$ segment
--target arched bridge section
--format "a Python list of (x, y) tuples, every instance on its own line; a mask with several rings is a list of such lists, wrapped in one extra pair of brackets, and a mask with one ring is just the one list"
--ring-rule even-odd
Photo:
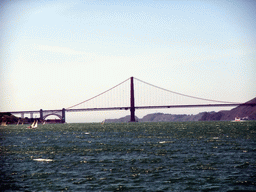
[(60, 119), (62, 123), (65, 123), (65, 108), (61, 109), (63, 110), (50, 110), (42, 111), (44, 110), (40, 109), (40, 118), (41, 120), (45, 120), (48, 116), (52, 116), (50, 115), (56, 116)]
[(44, 116), (43, 115), (43, 120), (46, 120), (47, 117), (53, 115), (53, 116), (57, 116), (61, 121), (62, 117), (62, 116), (58, 114), (54, 113), (49, 113), (51, 114), (48, 114)]

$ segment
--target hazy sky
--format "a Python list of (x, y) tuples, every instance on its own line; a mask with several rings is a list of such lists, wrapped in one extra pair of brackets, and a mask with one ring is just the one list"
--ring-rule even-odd
[[(166, 89), (194, 96), (218, 100), (241, 102), (246, 102), (256, 96), (256, 13), (256, 0), (228, 0), (176, 1), (170, 0), (142, 1), (96, 1), (92, 0), (82, 1), (59, 0), (54, 1), (4, 0), (0, 2), (0, 111), (36, 110), (41, 109), (59, 109), (68, 107), (92, 97), (106, 90), (132, 76)], [(90, 113), (72, 114), (67, 113), (68, 122), (101, 120), (105, 118), (129, 115), (129, 110), (122, 114), (115, 112)], [(164, 113), (194, 113), (185, 109), (178, 111), (167, 109)], [(162, 110), (153, 110), (142, 113), (151, 113)], [(199, 109), (203, 111), (208, 111), (213, 109)], [(136, 115), (140, 116), (137, 109)]]

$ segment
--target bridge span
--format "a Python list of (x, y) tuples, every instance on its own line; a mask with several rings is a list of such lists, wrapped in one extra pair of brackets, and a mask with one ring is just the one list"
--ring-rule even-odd
[[(140, 80), (139, 81), (143, 83), (151, 86), (155, 88), (160, 89), (164, 91), (184, 97), (188, 97), (194, 99), (201, 100), (209, 102), (216, 102), (213, 104), (187, 104), (165, 105), (135, 105), (135, 101), (134, 94), (135, 90), (134, 85), (134, 78), (132, 77), (102, 93), (82, 102), (79, 103), (70, 107), (66, 108), (51, 110), (45, 110), (41, 109), (39, 110), (17, 111), (4, 112), (2, 113), (20, 114), (23, 119), (25, 114), (30, 114), (30, 117), (33, 118), (34, 114), (39, 114), (41, 120), (45, 120), (48, 116), (53, 115), (57, 116), (61, 121), (63, 123), (65, 123), (66, 119), (66, 112), (75, 112), (96, 111), (119, 110), (130, 110), (130, 120), (131, 122), (135, 122), (135, 110), (144, 109), (153, 109), (176, 108), (185, 108), (208, 107), (224, 107), (237, 106), (256, 105), (256, 103), (247, 103), (229, 102), (213, 100), (196, 97), (183, 94), (164, 89), (145, 82)], [(103, 107), (92, 107), (74, 108), (81, 105), (82, 104), (92, 100), (98, 97), (119, 86), (128, 80), (130, 81), (130, 85), (129, 104), (125, 106)]]
[[(45, 118), (51, 115), (53, 115), (58, 116), (65, 124), (65, 113), (68, 112), (78, 112), (95, 111), (99, 111), (118, 110), (131, 110), (131, 107), (110, 107), (106, 108), (86, 108), (72, 109), (68, 109), (62, 108), (64, 109), (49, 110), (45, 110), (39, 109), (41, 110), (23, 111), (18, 111), (4, 112), (2, 113), (21, 114), (22, 118), (24, 118), (24, 114), (31, 114), (38, 113), (40, 114), (45, 113), (48, 115), (40, 115), (40, 119), (43, 120), (45, 120)], [(156, 106), (137, 106), (133, 108), (138, 109), (154, 109), (173, 108), (188, 108), (207, 107), (220, 107), (241, 106), (252, 106), (256, 105), (256, 103), (234, 103), (232, 104), (210, 104), (190, 105), (176, 105)], [(129, 121), (133, 122), (132, 119)], [(33, 115), (30, 117), (33, 118)], [(57, 115), (60, 114), (62, 115)]]

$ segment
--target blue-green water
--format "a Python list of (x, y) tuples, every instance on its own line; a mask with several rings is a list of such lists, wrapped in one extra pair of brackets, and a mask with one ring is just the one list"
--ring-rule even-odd
[[(41, 125), (36, 129), (26, 129), (26, 125), (4, 127), (0, 129), (1, 143), (1, 191), (134, 191), (221, 191), (244, 190), (256, 190), (256, 122), (251, 120), (246, 122), (197, 122), (175, 123), (138, 123), (116, 124), (71, 124)], [(35, 161), (40, 158), (52, 160), (47, 162)]]

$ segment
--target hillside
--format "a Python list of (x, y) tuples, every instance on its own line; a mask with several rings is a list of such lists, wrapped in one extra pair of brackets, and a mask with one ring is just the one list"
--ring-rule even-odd
[[(202, 117), (203, 113), (200, 113), (196, 115), (188, 115), (184, 114), (180, 115), (173, 114), (155, 113), (151, 114), (149, 114), (140, 119), (137, 117), (135, 117), (136, 121), (139, 122), (178, 122), (193, 121), (197, 121)], [(130, 120), (130, 115), (117, 119), (106, 119), (105, 122), (108, 123), (120, 123), (129, 122)]]
[[(212, 113), (205, 112), (200, 120), (201, 121), (206, 121), (219, 120), (223, 121), (234, 120), (236, 116), (237, 117), (240, 117), (241, 119), (252, 120), (256, 120), (256, 105), (249, 105), (243, 106), (245, 105), (240, 105), (228, 111), (210, 112)], [(253, 99), (245, 103), (256, 103), (256, 98)]]
[(8, 124), (11, 124), (19, 122), (18, 121), (18, 117), (15, 116), (10, 113), (0, 113), (0, 123), (5, 122)]
[(172, 114), (156, 113), (152, 113), (154, 114), (149, 114), (145, 116), (141, 119), (138, 120), (141, 122), (178, 122), (193, 121), (197, 121), (201, 118), (203, 114), (191, 115), (181, 114)]
[(26, 124), (31, 123), (35, 120), (34, 119), (30, 119), (26, 117), (24, 118), (17, 117), (15, 116), (10, 113), (0, 113), (0, 125), (2, 122), (6, 122), (6, 124), (17, 124), (18, 122), (21, 123)]
[[(127, 116), (117, 119), (107, 119), (106, 118), (105, 123), (123, 123), (131, 121), (130, 120), (130, 115), (127, 115)], [(136, 116), (135, 119), (138, 123), (139, 119), (138, 116), (137, 118)]]
[[(196, 121), (227, 121), (234, 120), (236, 116), (242, 118), (240, 119), (252, 120), (256, 120), (256, 105), (247, 105), (245, 106), (241, 105), (239, 106), (234, 108), (228, 111), (210, 112), (205, 112), (194, 115), (178, 114), (171, 114), (157, 113), (149, 114), (140, 119), (136, 116), (136, 121), (141, 122), (175, 122)], [(108, 123), (121, 123), (128, 122), (130, 121), (130, 117), (129, 115), (118, 119), (106, 119), (105, 122)], [(245, 103), (256, 103), (256, 98), (255, 98)]]

